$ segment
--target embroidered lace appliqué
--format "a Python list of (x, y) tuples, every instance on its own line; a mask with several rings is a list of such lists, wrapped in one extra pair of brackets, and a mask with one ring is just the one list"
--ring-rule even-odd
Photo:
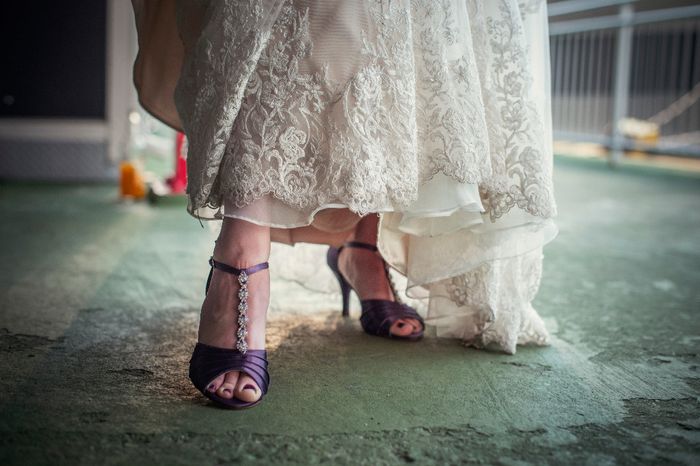
[[(551, 216), (554, 212), (550, 189), (551, 177), (537, 140), (541, 133), (541, 119), (528, 99), (529, 76), (516, 20), (508, 15), (518, 14), (503, 1), (499, 18), (490, 16), (467, 26), (455, 24), (455, 7), (472, 8), (475, 19), (480, 15), (478, 2), (464, 5), (450, 0), (420, 0), (389, 2), (376, 0), (367, 3), (367, 12), (374, 28), (360, 31), (362, 64), (347, 82), (336, 82), (328, 77), (328, 62), (317, 72), (302, 71), (304, 60), (313, 56), (314, 42), (309, 30), (308, 10), (286, 1), (273, 27), (267, 46), (261, 50), (250, 76), (220, 162), (214, 156), (221, 148), (224, 138), (213, 143), (206, 168), (193, 171), (204, 175), (202, 183), (193, 179), (191, 189), (202, 196), (208, 190), (205, 202), (194, 194), (193, 209), (204, 204), (213, 209), (219, 219), (224, 197), (240, 208), (269, 193), (289, 206), (310, 211), (323, 204), (343, 203), (362, 215), (390, 204), (401, 209), (416, 199), (418, 186), (440, 171), (460, 182), (479, 183), (485, 206), (494, 221), (515, 206), (538, 216)], [(211, 99), (219, 95), (217, 82), (205, 82), (205, 89), (194, 105), (197, 118), (204, 118)], [(202, 134), (215, 137), (209, 130)]]

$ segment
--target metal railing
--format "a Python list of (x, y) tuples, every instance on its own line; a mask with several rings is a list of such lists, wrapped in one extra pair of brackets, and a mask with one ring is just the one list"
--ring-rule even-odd
[(634, 0), (568, 0), (551, 4), (548, 9), (550, 18), (605, 7), (618, 6), (620, 11), (616, 15), (550, 22), (550, 47), (552, 71), (552, 107), (555, 139), (598, 142), (610, 148), (610, 163), (616, 163), (627, 148), (655, 153), (700, 156), (700, 5), (634, 12)]

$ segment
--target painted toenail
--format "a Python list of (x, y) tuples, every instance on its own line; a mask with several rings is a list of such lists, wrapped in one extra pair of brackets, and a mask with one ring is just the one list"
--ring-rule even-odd
[(251, 390), (256, 391), (256, 387), (250, 384), (246, 384), (243, 388), (245, 390)]
[(401, 328), (399, 329), (403, 328), (405, 324), (403, 322), (399, 322), (398, 324), (398, 328)]
[(224, 388), (222, 391), (227, 394), (232, 392), (232, 390), (228, 388)]
[(214, 391), (214, 389), (215, 385), (213, 384), (211, 384), (206, 388), (210, 391)]

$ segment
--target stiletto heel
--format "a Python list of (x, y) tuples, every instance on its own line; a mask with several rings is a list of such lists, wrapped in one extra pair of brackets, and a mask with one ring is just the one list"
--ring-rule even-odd
[[(362, 312), (360, 319), (363, 329), (368, 334), (398, 339), (415, 341), (423, 338), (425, 325), (421, 316), (411, 307), (401, 301), (390, 274), (388, 264), (384, 262), (386, 276), (395, 300), (385, 300), (375, 299), (361, 300)], [(356, 247), (378, 252), (378, 248), (374, 245), (356, 241), (349, 241), (339, 248), (329, 247), (327, 254), (327, 263), (338, 280), (341, 288), (343, 306), (341, 314), (345, 317), (349, 316), (349, 295), (352, 287), (339, 270), (338, 259), (343, 247)], [(414, 319), (420, 322), (421, 329), (407, 336), (393, 335), (390, 330), (392, 325), (399, 319)]]
[(327, 263), (338, 280), (341, 289), (342, 301), (342, 317), (349, 317), (350, 292), (352, 288), (345, 278), (340, 273), (337, 265), (338, 261), (339, 248), (329, 247), (327, 254)]
[[(210, 256), (209, 263), (211, 267), (205, 287), (205, 295), (210, 285), (214, 268), (218, 269), (231, 274), (237, 275), (240, 286), (237, 295), (239, 299), (238, 310), (238, 330), (236, 336), (236, 349), (216, 347), (197, 342), (190, 361), (189, 370), (189, 376), (195, 387), (206, 397), (226, 408), (237, 409), (249, 408), (261, 402), (269, 387), (270, 379), (268, 369), (267, 354), (265, 350), (248, 349), (246, 340), (248, 319), (247, 314), (249, 292), (247, 288), (249, 275), (270, 267), (267, 261), (244, 269), (239, 269), (215, 260)], [(247, 374), (256, 382), (262, 393), (261, 397), (257, 401), (247, 402), (236, 398), (226, 399), (206, 389), (217, 377), (231, 371), (237, 371)]]

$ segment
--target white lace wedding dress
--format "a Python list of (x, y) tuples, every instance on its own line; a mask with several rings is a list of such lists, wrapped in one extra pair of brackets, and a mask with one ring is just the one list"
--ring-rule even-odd
[[(319, 210), (346, 207), (359, 214), (381, 212), (379, 247), (386, 260), (406, 278), (408, 296), (425, 301), (426, 322), (436, 327), (438, 336), (460, 338), (468, 344), (514, 353), (518, 344), (547, 344), (548, 333), (531, 303), (538, 289), (542, 271), (542, 247), (556, 236), (556, 207), (553, 195), (547, 14), (545, 0), (182, 0), (177, 2), (177, 21), (185, 58), (173, 97), (188, 140), (188, 213), (202, 219), (241, 218), (281, 230), (312, 225)], [(294, 265), (294, 248), (289, 249), (287, 268)]]

